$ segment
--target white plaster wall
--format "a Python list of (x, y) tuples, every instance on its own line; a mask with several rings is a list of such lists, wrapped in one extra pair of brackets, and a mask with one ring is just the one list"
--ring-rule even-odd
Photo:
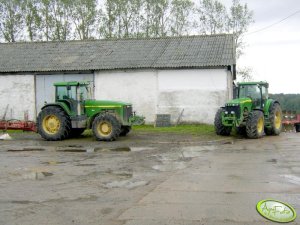
[(188, 123), (200, 123), (213, 124), (215, 114), (218, 108), (224, 105), (231, 95), (231, 89), (229, 85), (231, 74), (225, 69), (197, 69), (193, 70), (162, 70), (158, 72), (158, 96), (157, 113), (164, 113), (171, 114), (171, 119), (174, 124), (177, 120), (183, 110), (183, 113), (180, 121)]
[(95, 73), (95, 99), (104, 100), (112, 100), (119, 101), (128, 102), (133, 104), (133, 109), (138, 115), (142, 115), (146, 117), (146, 123), (153, 123), (155, 119), (156, 110), (157, 88), (157, 73), (154, 71), (115, 71), (111, 72), (99, 72)]
[(227, 100), (232, 96), (232, 80), (231, 73), (225, 69), (205, 69), (183, 70), (161, 70), (155, 71), (151, 70), (143, 71), (127, 71), (99, 72), (95, 73), (95, 99), (108, 99), (120, 101), (126, 101), (132, 103), (137, 113), (146, 117), (146, 123), (154, 123), (156, 114), (161, 113), (171, 114), (171, 119), (173, 123), (177, 121), (179, 115), (184, 109), (181, 121), (189, 123), (205, 123), (212, 124), (214, 119), (215, 113), (219, 107), (224, 105)]
[(36, 121), (35, 114), (35, 96), (34, 79), (34, 75), (0, 75), (0, 118), (2, 118), (8, 104), (8, 111), (7, 109), (6, 119), (17, 119), (24, 120), (24, 112), (28, 111), (29, 120)]

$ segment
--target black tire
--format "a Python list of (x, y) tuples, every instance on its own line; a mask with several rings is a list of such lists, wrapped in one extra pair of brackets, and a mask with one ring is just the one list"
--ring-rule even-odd
[(71, 133), (71, 122), (69, 117), (63, 109), (59, 107), (54, 106), (50, 106), (45, 108), (39, 113), (37, 120), (37, 130), (41, 137), (47, 140), (48, 141), (56, 141), (65, 139), (69, 137)]
[(94, 119), (92, 126), (93, 133), (97, 140), (102, 141), (112, 141), (116, 140), (119, 136), (121, 132), (121, 125), (114, 115), (110, 115), (112, 114), (104, 113), (106, 114), (101, 114)]
[(249, 113), (248, 118), (246, 122), (246, 129), (247, 137), (253, 139), (261, 138), (263, 136), (264, 132), (264, 114), (260, 111), (259, 111), (256, 110)]
[(244, 126), (242, 127), (237, 127), (236, 129), (236, 133), (239, 135), (245, 136), (246, 134), (246, 127)]
[(121, 126), (121, 129), (120, 136), (126, 136), (131, 130), (131, 126)]
[(219, 109), (216, 114), (215, 117), (214, 121), (215, 131), (217, 135), (228, 136), (230, 135), (232, 128), (233, 127), (228, 127), (223, 125), (222, 122), (222, 115), (223, 109)]
[(265, 130), (267, 130), (266, 134), (269, 135), (278, 135), (281, 133), (282, 127), (282, 111), (280, 105), (277, 103), (273, 103), (270, 107), (269, 114), (270, 112), (270, 119), (271, 127), (267, 129)]
[(72, 128), (71, 131), (70, 137), (77, 137), (81, 135), (85, 130), (85, 128)]
[(295, 126), (296, 132), (300, 132), (300, 124), (295, 124)]

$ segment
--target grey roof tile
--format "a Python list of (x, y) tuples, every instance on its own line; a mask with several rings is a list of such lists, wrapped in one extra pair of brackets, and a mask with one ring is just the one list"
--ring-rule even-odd
[(0, 72), (38, 72), (61, 71), (96, 70), (110, 70), (123, 69), (146, 68), (196, 68), (226, 66), (235, 64), (235, 57), (233, 36), (229, 34), (224, 34), (220, 35), (158, 38), (148, 39), (130, 39), (108, 40), (77, 41), (55, 42), (46, 42), (16, 43), (0, 44)]

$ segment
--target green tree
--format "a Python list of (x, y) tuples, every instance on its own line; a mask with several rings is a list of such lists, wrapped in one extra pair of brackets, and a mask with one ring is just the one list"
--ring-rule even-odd
[(227, 24), (227, 32), (232, 33), (233, 33), (235, 41), (236, 51), (236, 57), (238, 58), (243, 54), (243, 50), (245, 46), (245, 42), (243, 40), (243, 36), (248, 30), (249, 25), (254, 22), (253, 17), (253, 11), (249, 10), (249, 9), (246, 3), (244, 5), (240, 3), (240, 0), (234, 0), (232, 1), (232, 5), (230, 8), (230, 13), (228, 17)]
[(171, 23), (170, 27), (170, 31), (173, 36), (177, 36), (188, 35), (191, 28), (191, 23), (190, 18), (193, 11), (194, 3), (190, 0), (173, 0), (171, 3), (171, 8), (170, 17)]
[(21, 39), (22, 39), (22, 33), (23, 21), (21, 5), (21, 1), (19, 0), (0, 0), (0, 12), (1, 10), (0, 19), (0, 34), (3, 39), (7, 42), (15, 42)]
[(145, 19), (143, 27), (145, 34), (146, 37), (162, 37), (166, 36), (169, 28), (168, 25), (169, 17), (168, 13), (169, 5), (169, 0), (145, 0)]
[(199, 18), (195, 25), (200, 28), (200, 32), (206, 34), (230, 33), (232, 33), (234, 36), (236, 51), (236, 57), (239, 58), (243, 51), (245, 44), (243, 39), (243, 35), (247, 32), (249, 25), (254, 22), (253, 17), (253, 11), (249, 10), (247, 4), (241, 4), (239, 0), (232, 0), (232, 6), (228, 9), (220, 2), (217, 0), (200, 0), (200, 5), (197, 10)]
[(39, 1), (37, 0), (24, 0), (22, 5), (22, 9), (23, 17), (25, 21), (25, 23), (27, 35), (30, 41), (40, 40), (41, 38), (40, 34), (39, 33), (41, 26), (41, 16), (38, 11), (39, 11)]
[(75, 27), (75, 38), (78, 39), (82, 40), (89, 39), (93, 39), (96, 26), (96, 21), (97, 21), (96, 17), (98, 13), (96, 6), (97, 6), (97, 1), (95, 0), (73, 0), (72, 2), (71, 13), (71, 17)]
[(222, 33), (225, 31), (226, 25), (226, 21), (228, 16), (227, 13), (226, 8), (222, 3), (217, 0), (200, 0), (200, 5), (198, 9), (197, 10), (199, 18), (199, 21), (196, 26), (199, 27), (201, 33), (206, 34), (213, 34)]

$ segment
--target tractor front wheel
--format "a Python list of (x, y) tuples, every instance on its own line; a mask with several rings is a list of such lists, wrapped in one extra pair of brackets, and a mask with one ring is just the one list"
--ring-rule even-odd
[(230, 135), (232, 128), (233, 127), (224, 126), (222, 123), (222, 115), (223, 109), (219, 109), (216, 114), (215, 117), (214, 121), (215, 131), (217, 135), (228, 136)]
[(264, 116), (262, 112), (260, 111), (253, 111), (249, 113), (247, 122), (246, 123), (246, 133), (249, 138), (254, 139), (260, 138), (263, 136), (264, 130)]
[(37, 120), (37, 130), (40, 135), (45, 139), (49, 141), (53, 141), (62, 140), (67, 138), (70, 136), (71, 128), (71, 122), (69, 117), (65, 112), (64, 110), (59, 107), (51, 106), (44, 108), (39, 114)]
[(92, 125), (92, 129), (95, 136), (97, 140), (102, 141), (112, 141), (116, 140), (119, 136), (121, 131), (121, 125), (115, 116), (114, 116), (110, 114), (106, 113), (105, 114), (101, 114), (95, 118)]

